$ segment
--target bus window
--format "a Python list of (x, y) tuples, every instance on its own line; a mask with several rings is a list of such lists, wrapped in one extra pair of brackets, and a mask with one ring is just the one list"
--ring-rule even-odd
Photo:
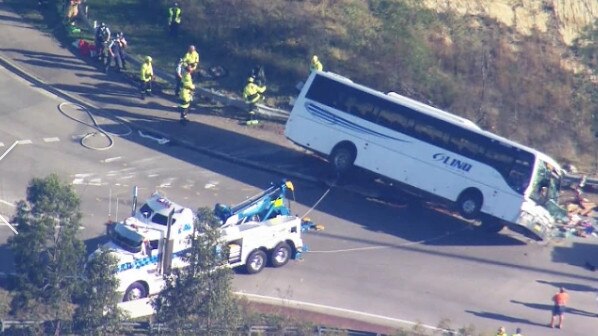
[(415, 123), (413, 119), (399, 112), (394, 112), (388, 109), (382, 108), (379, 114), (378, 124), (400, 132), (404, 132), (412, 128)]

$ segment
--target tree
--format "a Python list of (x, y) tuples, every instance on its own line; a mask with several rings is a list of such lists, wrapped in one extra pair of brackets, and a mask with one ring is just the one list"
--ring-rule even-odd
[(211, 210), (207, 208), (199, 208), (194, 225), (194, 232), (190, 238), (192, 242), (192, 247), (184, 258), (189, 262), (189, 266), (182, 269), (174, 270), (172, 274), (165, 277), (166, 281), (165, 288), (152, 303), (156, 309), (158, 321), (163, 323), (177, 335), (182, 334), (191, 329), (204, 335), (229, 335), (236, 334), (240, 319), (240, 315), (237, 303), (231, 290), (232, 271), (227, 267), (223, 267), (228, 251), (221, 246), (219, 224)]
[(26, 199), (18, 202), (14, 221), (18, 225), (19, 233), (9, 239), (9, 246), (13, 253), (18, 281), (17, 293), (12, 303), (13, 310), (23, 312), (31, 308), (30, 304), (36, 300), (48, 305), (54, 314), (56, 335), (60, 334), (61, 320), (70, 319), (71, 308), (69, 309), (72, 295), (80, 280), (81, 271), (85, 256), (84, 244), (76, 236), (80, 226), (81, 217), (79, 200), (71, 186), (61, 181), (58, 176), (53, 174), (45, 178), (35, 178), (31, 180), (26, 192)]
[(76, 332), (81, 332), (87, 335), (113, 335), (118, 333), (118, 329), (125, 316), (123, 312), (119, 309), (117, 305), (120, 300), (120, 295), (117, 290), (120, 281), (114, 276), (117, 268), (117, 259), (111, 254), (109, 250), (102, 249), (86, 264), (82, 289), (83, 294), (80, 302), (74, 313), (74, 324)]

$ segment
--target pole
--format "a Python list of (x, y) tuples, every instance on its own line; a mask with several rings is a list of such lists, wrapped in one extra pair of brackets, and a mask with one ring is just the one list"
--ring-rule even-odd
[(109, 221), (111, 218), (111, 210), (112, 194), (112, 190), (110, 186), (109, 191), (109, 200), (108, 213)]
[(173, 222), (174, 208), (170, 212), (168, 216), (167, 225), (167, 230), (166, 237), (164, 245), (164, 251), (162, 263), (162, 270), (163, 274), (169, 274), (170, 272), (172, 259), (173, 247), (173, 243), (170, 239), (171, 231), (171, 227)]
[(133, 193), (133, 198), (132, 211), (131, 216), (135, 216), (136, 211), (137, 207), (138, 189), (138, 187), (136, 186), (134, 186)]

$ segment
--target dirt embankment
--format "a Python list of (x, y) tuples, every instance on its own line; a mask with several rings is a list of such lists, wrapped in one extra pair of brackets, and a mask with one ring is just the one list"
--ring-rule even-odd
[(485, 16), (494, 19), (503, 24), (514, 29), (520, 34), (531, 35), (534, 29), (543, 32), (548, 32), (554, 29), (558, 32), (563, 42), (570, 45), (588, 25), (593, 24), (598, 18), (598, 1), (593, 0), (473, 0), (424, 0), (424, 4), (429, 8), (439, 11), (452, 11), (462, 15)]

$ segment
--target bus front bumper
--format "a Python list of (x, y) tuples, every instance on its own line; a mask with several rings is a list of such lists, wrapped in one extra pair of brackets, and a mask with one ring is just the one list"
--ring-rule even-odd
[(531, 239), (539, 241), (546, 241), (551, 239), (555, 236), (556, 228), (554, 219), (547, 213), (540, 212), (535, 214), (524, 210), (522, 210), (516, 222), (508, 226), (511, 230), (519, 233)]

